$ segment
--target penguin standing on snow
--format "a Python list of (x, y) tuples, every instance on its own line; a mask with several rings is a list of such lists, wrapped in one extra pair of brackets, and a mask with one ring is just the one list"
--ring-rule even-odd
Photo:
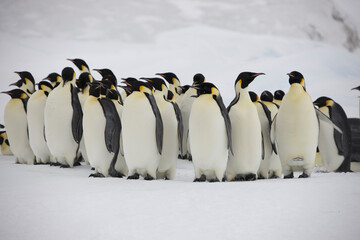
[(196, 87), (197, 92), (197, 96), (193, 104), (189, 120), (189, 128), (190, 146), (192, 150), (194, 168), (195, 170), (195, 178), (194, 182), (199, 182), (208, 181), (213, 182), (222, 181), (226, 168), (229, 154), (232, 155), (231, 124), (226, 108), (223, 103), (219, 90), (212, 83), (203, 83)]
[(16, 158), (16, 163), (34, 164), (35, 160), (35, 156), (31, 148), (29, 143), (28, 132), (28, 127), (26, 113), (27, 115), (27, 102), (29, 97), (23, 90), (19, 89), (14, 89), (7, 92), (2, 92), (10, 95), (11, 99), (7, 104), (5, 108), (4, 117), (4, 121), (6, 126), (7, 134), (9, 141), (11, 145), (10, 147)]
[(166, 72), (168, 73), (158, 73), (154, 75), (158, 75), (164, 78), (169, 84), (168, 92), (169, 91), (171, 91), (173, 93), (175, 100), (181, 93), (181, 91), (180, 82), (178, 78), (175, 74), (171, 72)]
[(191, 154), (191, 150), (189, 147), (188, 137), (189, 127), (189, 119), (192, 106), (193, 103), (195, 99), (193, 96), (197, 94), (197, 90), (193, 87), (195, 87), (205, 82), (205, 76), (200, 73), (194, 75), (192, 87), (187, 90), (183, 97), (179, 106), (180, 108), (183, 120), (183, 136), (182, 147), (181, 158), (191, 160), (192, 158)]
[(45, 139), (44, 126), (44, 111), (47, 99), (47, 97), (53, 88), (50, 82), (45, 81), (41, 81), (38, 85), (38, 90), (30, 96), (27, 105), (27, 115), (29, 139), (30, 145), (36, 157), (36, 162), (40, 164), (45, 164), (50, 161), (51, 155)]
[[(123, 137), (124, 156), (129, 170), (128, 179), (138, 179), (140, 174), (143, 176), (145, 180), (151, 180), (155, 179), (162, 152), (163, 144), (163, 124), (160, 112), (149, 85), (139, 81), (133, 81), (131, 84), (133, 92), (127, 97), (124, 106), (122, 115)], [(128, 80), (126, 84), (130, 84)]]
[(176, 165), (178, 157), (179, 148), (182, 138), (182, 119), (180, 110), (176, 103), (168, 101), (166, 99), (168, 95), (168, 90), (163, 80), (159, 78), (140, 78), (149, 82), (154, 88), (154, 97), (160, 111), (161, 116), (163, 123), (163, 148), (159, 165), (157, 171), (157, 178), (162, 179), (173, 180), (175, 177), (176, 169)]
[(332, 120), (334, 124), (342, 130), (342, 135), (330, 125), (320, 120), (320, 126), (319, 141), (318, 146), (322, 160), (325, 166), (328, 171), (346, 172), (350, 172), (351, 154), (351, 133), (350, 128), (345, 111), (343, 109), (340, 105), (330, 98), (323, 96), (314, 101), (314, 105), (318, 107), (320, 111)]
[[(3, 131), (0, 131), (0, 141), (1, 151), (2, 155), (13, 155), (13, 153), (11, 152), (9, 140), (8, 141), (7, 135), (5, 130), (1, 130)], [(0, 129), (3, 129), (4, 127), (1, 123), (0, 125), (1, 125)]]
[(35, 90), (35, 81), (31, 73), (27, 71), (19, 71), (21, 72), (16, 72), (14, 73), (18, 74), (21, 79), (14, 83), (10, 84), (11, 87), (13, 85), (18, 87), (22, 90), (28, 95), (31, 95)]
[(72, 167), (79, 164), (78, 161), (78, 155), (79, 145), (82, 135), (82, 111), (78, 96), (77, 90), (75, 86), (75, 73), (73, 69), (69, 67), (65, 67), (62, 72), (62, 76), (63, 82), (50, 92), (45, 107), (44, 115), (45, 117), (45, 134), (49, 149), (51, 153), (62, 166), (63, 167)]
[(269, 174), (270, 162), (273, 150), (271, 141), (270, 136), (271, 117), (271, 113), (268, 108), (265, 104), (261, 102), (257, 94), (253, 92), (250, 91), (249, 94), (252, 101), (256, 107), (257, 109), (260, 122), (261, 126), (262, 144), (262, 153), (261, 160), (262, 158), (258, 172), (258, 179), (267, 179), (269, 178)]
[(251, 101), (248, 89), (249, 84), (259, 75), (264, 75), (264, 73), (241, 72), (238, 76), (235, 82), (235, 87), (236, 95), (234, 99), (228, 107), (229, 116), (232, 123), (232, 137), (234, 152), (234, 154), (230, 154), (226, 172), (226, 180), (231, 181), (256, 180), (258, 170), (261, 162), (262, 152), (262, 143), (261, 126), (257, 110), (255, 106)]

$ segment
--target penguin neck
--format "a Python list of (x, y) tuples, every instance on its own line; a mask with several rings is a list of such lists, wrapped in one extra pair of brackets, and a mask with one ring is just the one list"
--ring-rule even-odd
[(306, 94), (306, 92), (301, 84), (295, 83), (293, 83), (292, 85), (291, 83), (288, 94), (289, 96), (293, 96), (295, 97), (300, 96)]
[(246, 88), (240, 88), (238, 93), (239, 95), (239, 101), (242, 101), (251, 102), (251, 100), (248, 90), (247, 86)]

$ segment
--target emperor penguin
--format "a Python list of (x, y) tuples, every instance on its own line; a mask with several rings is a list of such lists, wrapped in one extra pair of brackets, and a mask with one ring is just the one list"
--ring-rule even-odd
[[(261, 102), (267, 107), (271, 114), (271, 124), (278, 111), (279, 105), (277, 105), (274, 101), (274, 97), (272, 93), (266, 90), (264, 91), (263, 91), (260, 97)], [(281, 163), (279, 157), (275, 152), (276, 151), (272, 151), (269, 168), (269, 178), (280, 178), (282, 173)]]
[[(175, 101), (179, 106), (181, 102), (183, 97), (184, 97), (184, 95), (190, 87), (190, 85), (183, 85), (185, 86), (180, 86), (181, 90), (181, 94), (175, 99), (175, 95), (174, 98)], [(170, 94), (170, 91), (169, 92)]]
[(80, 73), (80, 74), (84, 72), (86, 72), (90, 73), (90, 69), (88, 65), (84, 60), (77, 58), (73, 59), (66, 59), (68, 60), (75, 64), (75, 66), (79, 69)]
[(65, 67), (62, 72), (62, 77), (63, 81), (61, 84), (51, 91), (46, 102), (44, 114), (45, 124), (45, 135), (50, 152), (63, 167), (73, 167), (74, 165), (78, 165), (78, 155), (79, 145), (82, 135), (82, 117), (83, 115), (79, 99), (77, 90), (75, 86), (75, 73), (73, 69), (69, 67)]
[(186, 159), (192, 160), (191, 151), (189, 147), (188, 139), (189, 125), (189, 119), (192, 106), (193, 103), (195, 99), (193, 96), (197, 94), (197, 90), (193, 87), (199, 86), (198, 85), (205, 82), (205, 78), (203, 74), (199, 73), (194, 75), (192, 87), (188, 89), (182, 98), (182, 99), (179, 105), (181, 112), (183, 120), (183, 135), (182, 148), (181, 146), (182, 151), (179, 158)]
[(0, 141), (1, 151), (2, 155), (6, 155), (10, 156), (14, 155), (11, 150), (10, 148), (10, 144), (7, 136), (6, 131), (2, 130), (1, 132), (0, 130)]
[(263, 103), (255, 92), (249, 91), (249, 94), (252, 101), (256, 107), (261, 126), (262, 145), (261, 143), (262, 149), (261, 162), (257, 173), (258, 179), (268, 179), (269, 177), (269, 172), (270, 164), (272, 153), (273, 152), (272, 145), (270, 137), (270, 128), (272, 119), (271, 118), (271, 113), (266, 105)]
[(226, 107), (225, 107), (218, 89), (211, 83), (203, 83), (195, 87), (197, 91), (196, 97), (191, 110), (189, 121), (189, 134), (190, 146), (192, 150), (194, 168), (195, 172), (195, 178), (194, 182), (201, 182), (206, 181), (215, 182), (223, 180), (227, 164), (229, 152), (232, 156), (231, 124)]
[(162, 152), (163, 144), (163, 124), (160, 112), (153, 95), (152, 91), (147, 84), (139, 81), (133, 81), (131, 84), (133, 92), (125, 99), (122, 115), (123, 137), (124, 156), (129, 170), (128, 179), (138, 179), (141, 174), (145, 180), (151, 180), (155, 179)]
[(294, 72), (288, 73), (290, 86), (289, 90), (285, 95), (282, 101), (278, 112), (272, 123), (272, 141), (275, 141), (277, 152), (279, 155), (281, 161), (284, 178), (293, 178), (293, 171), (297, 168), (303, 169), (303, 173), (298, 177), (303, 178), (310, 177), (315, 164), (315, 159), (319, 133), (319, 125), (317, 115), (313, 104), (311, 98), (306, 91), (304, 78), (302, 74), (296, 71), (292, 71)]
[(280, 90), (276, 90), (274, 93), (274, 99), (273, 101), (278, 107), (279, 108), (281, 104), (283, 98), (285, 94), (284, 91)]
[(175, 178), (176, 170), (176, 165), (178, 157), (179, 148), (182, 137), (182, 120), (181, 113), (179, 108), (175, 102), (171, 102), (167, 100), (168, 90), (163, 79), (157, 78), (140, 78), (147, 81), (154, 87), (154, 96), (155, 100), (160, 112), (163, 123), (163, 148), (162, 152), (161, 157), (157, 171), (157, 178), (160, 179), (172, 180)]
[(52, 88), (54, 88), (58, 86), (63, 81), (61, 75), (57, 74), (59, 73), (52, 72), (54, 73), (51, 73), (45, 78), (42, 80), (49, 80), (52, 86)]
[(172, 92), (175, 98), (176, 99), (181, 93), (180, 81), (179, 79), (174, 73), (170, 72), (165, 72), (167, 73), (158, 73), (154, 75), (158, 75), (162, 77), (169, 83), (169, 87), (168, 90)]
[(13, 85), (18, 87), (22, 90), (28, 95), (31, 95), (35, 90), (35, 82), (34, 78), (30, 72), (26, 71), (19, 71), (14, 73), (18, 74), (21, 79), (14, 83), (10, 84), (11, 87)]
[(29, 97), (23, 90), (19, 89), (14, 89), (7, 92), (2, 92), (10, 95), (11, 99), (6, 105), (4, 113), (4, 121), (6, 128), (7, 134), (10, 144), (10, 148), (16, 158), (16, 163), (31, 164), (35, 164), (35, 156), (31, 148), (29, 142), (28, 131), (27, 116), (26, 118), (27, 110), (27, 102)]
[(262, 158), (262, 142), (261, 125), (256, 107), (252, 102), (248, 90), (249, 85), (257, 76), (265, 74), (264, 73), (242, 72), (238, 76), (235, 82), (235, 87), (236, 95), (234, 99), (228, 107), (229, 116), (232, 123), (232, 137), (234, 153), (229, 155), (229, 159), (226, 171), (226, 180), (231, 181), (256, 180), (258, 171)]
[(328, 97), (323, 96), (314, 101), (314, 105), (318, 107), (320, 111), (333, 121), (333, 123), (337, 125), (342, 131), (342, 135), (329, 124), (320, 120), (320, 129), (318, 146), (322, 160), (325, 166), (328, 171), (346, 172), (350, 172), (351, 154), (351, 149), (352, 143), (350, 126), (349, 125), (346, 114), (342, 107), (336, 102), (332, 99)]
[(84, 105), (83, 128), (84, 140), (88, 158), (91, 166), (95, 168), (96, 173), (89, 176), (90, 177), (106, 177), (110, 176), (117, 177), (122, 177), (123, 175), (116, 172), (115, 167), (119, 152), (120, 146), (120, 138), (121, 124), (119, 115), (114, 105), (110, 99), (106, 98), (100, 98), (101, 88), (101, 83), (95, 83), (90, 86), (89, 96)]
[(49, 163), (51, 156), (49, 149), (46, 142), (44, 130), (45, 126), (44, 121), (44, 111), (47, 99), (47, 97), (53, 88), (49, 81), (41, 81), (38, 85), (38, 90), (30, 96), (27, 105), (27, 117), (29, 138), (29, 142), (31, 147), (36, 157), (36, 162), (39, 164), (45, 164)]

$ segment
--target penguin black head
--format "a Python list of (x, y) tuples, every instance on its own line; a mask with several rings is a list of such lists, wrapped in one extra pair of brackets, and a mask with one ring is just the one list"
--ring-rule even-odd
[(272, 102), (274, 99), (273, 95), (270, 91), (264, 90), (266, 91), (263, 91), (260, 97), (261, 101), (270, 102)]
[(194, 75), (193, 80), (193, 86), (196, 86), (205, 82), (206, 80), (203, 74), (199, 73), (198, 73)]
[(69, 81), (73, 81), (71, 80), (75, 79), (75, 73), (73, 69), (74, 68), (69, 67), (65, 67), (62, 71), (62, 77), (64, 81), (64, 84)]
[(181, 93), (183, 94), (187, 92), (187, 91), (190, 87), (190, 85), (185, 85), (180, 87), (182, 91)]
[(15, 82), (10, 84), (9, 86), (16, 86), (20, 88), (24, 83), (25, 82), (21, 79)]
[(93, 70), (98, 72), (102, 77), (111, 76), (113, 76), (115, 79), (116, 81), (116, 76), (114, 74), (110, 69), (105, 68), (103, 69), (93, 69)]
[(125, 92), (128, 97), (132, 92), (133, 91), (131, 86), (124, 86), (118, 85), (118, 87), (122, 88)]
[(178, 77), (173, 73), (171, 72), (168, 72), (164, 73), (157, 73), (154, 75), (158, 75), (164, 78), (169, 84), (173, 84), (177, 81), (179, 81)]
[(131, 82), (127, 81), (126, 83), (130, 86), (132, 87), (132, 91), (147, 92), (152, 92), (152, 86), (147, 82), (142, 82), (135, 79), (137, 81), (133, 81), (133, 79)]
[(215, 85), (211, 83), (205, 82), (194, 87), (197, 91), (197, 97), (201, 95), (207, 94), (216, 95), (214, 96), (219, 96), (219, 91)]
[(43, 90), (47, 96), (50, 93), (53, 88), (53, 87), (50, 82), (46, 81), (40, 81), (38, 85), (39, 90)]
[(51, 73), (45, 78), (42, 80), (48, 80), (52, 83), (57, 83), (58, 81), (58, 83), (62, 81), (62, 77), (57, 73), (53, 72), (54, 73)]
[(128, 78), (122, 78), (123, 81), (121, 82), (124, 83), (129, 86), (131, 86), (131, 82), (132, 83), (139, 81), (135, 78), (130, 77)]
[(301, 73), (296, 71), (292, 71), (292, 72), (287, 74), (289, 77), (289, 81), (290, 85), (295, 84), (293, 83), (297, 83), (303, 86), (304, 90), (305, 88), (305, 83), (303, 75)]
[(104, 77), (103, 76), (102, 82), (104, 83), (106, 82), (110, 89), (116, 89), (117, 83), (116, 77), (112, 75), (108, 75)]
[(28, 96), (23, 90), (19, 89), (15, 89), (5, 92), (1, 92), (7, 94), (13, 99), (24, 99), (28, 98)]
[(351, 89), (352, 90), (359, 90), (360, 92), (360, 86), (356, 87)]
[(2, 124), (0, 124), (0, 129), (4, 129), (6, 127)]
[(14, 72), (20, 76), (20, 77), (24, 82), (26, 85), (27, 81), (33, 82), (31, 83), (35, 84), (35, 82), (34, 78), (30, 72), (26, 71), (21, 71), (17, 72)]
[(314, 105), (320, 108), (325, 106), (329, 107), (333, 105), (334, 101), (330, 98), (325, 96), (321, 96), (323, 97), (320, 97), (313, 102)]
[(164, 88), (166, 88), (166, 85), (164, 80), (160, 78), (139, 78), (146, 81), (154, 88), (154, 89), (159, 91), (163, 91)]
[(87, 72), (84, 72), (80, 74), (79, 78), (76, 82), (76, 84), (79, 89), (83, 89), (90, 84), (93, 80), (92, 76), (91, 74)]
[(284, 91), (280, 90), (276, 90), (274, 93), (274, 99), (276, 100), (280, 100), (280, 102), (283, 98), (285, 94)]
[(81, 59), (77, 58), (73, 59), (66, 59), (74, 63), (79, 70), (85, 72), (89, 72), (89, 68), (90, 69), (85, 61)]
[(251, 101), (255, 103), (255, 102), (259, 101), (259, 97), (258, 96), (255, 92), (251, 91), (249, 91), (249, 95), (251, 99)]
[(100, 97), (101, 91), (101, 86), (102, 84), (98, 82), (94, 82), (89, 84), (90, 88), (89, 91), (89, 95), (97, 98)]
[(238, 76), (235, 82), (235, 88), (237, 84), (240, 84), (240, 87), (243, 89), (247, 88), (250, 83), (258, 76), (261, 75), (265, 75), (264, 73), (260, 73), (246, 72), (241, 72)]
[(108, 89), (106, 95), (106, 97), (112, 100), (119, 100), (119, 96), (118, 92), (114, 89)]

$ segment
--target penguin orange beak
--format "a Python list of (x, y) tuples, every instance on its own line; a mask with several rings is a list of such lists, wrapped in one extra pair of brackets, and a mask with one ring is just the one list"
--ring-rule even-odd
[(360, 86), (356, 87), (351, 89), (352, 90), (360, 90)]
[(92, 70), (96, 71), (101, 74), (102, 71), (99, 69), (94, 69)]

